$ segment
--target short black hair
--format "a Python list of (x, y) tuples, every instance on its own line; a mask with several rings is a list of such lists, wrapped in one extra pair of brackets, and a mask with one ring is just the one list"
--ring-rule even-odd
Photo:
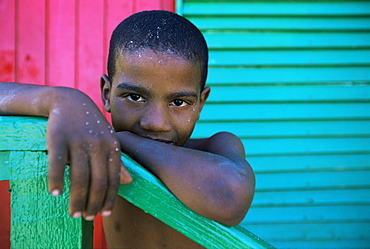
[(148, 48), (155, 52), (164, 52), (175, 55), (190, 61), (200, 63), (202, 71), (201, 80), (201, 89), (204, 88), (207, 76), (208, 66), (208, 48), (205, 40), (199, 29), (187, 19), (179, 15), (172, 12), (160, 10), (154, 10), (135, 13), (124, 20), (116, 27), (111, 36), (108, 60), (108, 77), (112, 80), (116, 72), (116, 62), (119, 55), (126, 52), (136, 52), (142, 49)]

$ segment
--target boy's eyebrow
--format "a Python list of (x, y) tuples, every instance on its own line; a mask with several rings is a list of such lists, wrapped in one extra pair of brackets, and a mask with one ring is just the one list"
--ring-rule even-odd
[(117, 87), (117, 89), (122, 90), (127, 90), (134, 91), (144, 94), (149, 95), (150, 93), (147, 88), (142, 87), (129, 84), (125, 83), (120, 83)]
[(171, 99), (179, 98), (184, 97), (193, 97), (197, 99), (198, 98), (198, 94), (195, 92), (189, 91), (191, 92), (186, 91), (184, 92), (177, 92), (169, 94), (167, 97)]

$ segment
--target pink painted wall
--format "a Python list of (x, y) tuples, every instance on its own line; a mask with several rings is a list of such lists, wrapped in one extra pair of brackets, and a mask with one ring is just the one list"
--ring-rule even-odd
[[(72, 1), (56, 0), (51, 1), (45, 0), (0, 0), (0, 25), (2, 33), (0, 37), (0, 81), (6, 81), (28, 83), (53, 86), (66, 86), (79, 89), (86, 93), (101, 107), (99, 88), (99, 79), (101, 74), (106, 72), (106, 60), (110, 35), (116, 25), (126, 17), (138, 11), (154, 9), (162, 9), (174, 11), (175, 0), (81, 0)], [(3, 223), (0, 227), (0, 243), (2, 248), (10, 248), (9, 238), (10, 220), (8, 182), (0, 182), (0, 219)], [(100, 218), (96, 223), (96, 230), (94, 242), (97, 249), (105, 246), (101, 234), (101, 223)]]

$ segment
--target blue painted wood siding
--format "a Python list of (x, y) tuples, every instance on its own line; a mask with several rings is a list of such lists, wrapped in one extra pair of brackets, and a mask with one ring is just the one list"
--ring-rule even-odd
[(177, 2), (178, 11), (197, 25), (204, 33), (210, 49), (210, 64), (208, 84), (213, 89), (194, 133), (194, 137), (208, 136), (218, 131), (226, 130), (236, 134), (244, 141), (248, 159), (255, 170), (257, 181), (255, 198), (251, 210), (243, 222), (247, 228), (279, 248), (370, 248), (370, 1), (225, 1), (186, 0)]

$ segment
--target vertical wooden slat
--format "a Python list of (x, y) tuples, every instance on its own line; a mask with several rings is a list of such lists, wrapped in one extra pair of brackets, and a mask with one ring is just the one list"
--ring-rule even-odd
[(55, 1), (47, 1), (46, 4), (47, 11), (46, 12), (46, 25), (47, 29), (46, 44), (46, 85), (59, 86), (74, 87), (75, 52), (75, 6), (74, 1), (69, 1), (57, 0)]
[(76, 49), (77, 56), (76, 59), (75, 87), (89, 95), (98, 106), (102, 106), (101, 102), (99, 86), (99, 77), (102, 72), (103, 66), (103, 41), (104, 29), (103, 25), (104, 3), (103, 1), (97, 1), (81, 0), (76, 2)]
[[(12, 248), (87, 248), (92, 245), (91, 231), (92, 222), (83, 225), (82, 218), (76, 219), (71, 218), (66, 211), (68, 208), (68, 202), (69, 184), (65, 184), (65, 191), (61, 197), (52, 197), (47, 190), (46, 172), (47, 164), (47, 156), (44, 151), (33, 152), (27, 151), (11, 151), (9, 157), (9, 162), (12, 193), (12, 219), (11, 244)], [(68, 172), (64, 178), (68, 183)], [(59, 234), (59, 230), (64, 232)], [(84, 234), (85, 232), (90, 234)]]
[(134, 1), (134, 12), (138, 12), (146, 10), (150, 10), (161, 9), (161, 4), (160, 0), (155, 1), (149, 0), (136, 0), (138, 1)]
[(15, 5), (14, 1), (2, 0), (0, 2), (0, 22), (1, 30), (3, 34), (0, 38), (0, 81), (14, 81), (15, 75), (14, 62), (15, 64)]
[(16, 56), (16, 81), (24, 83), (36, 83), (44, 85), (45, 81), (45, 1), (43, 0), (37, 1), (25, 0), (23, 1), (16, 1), (16, 47), (17, 51)]

